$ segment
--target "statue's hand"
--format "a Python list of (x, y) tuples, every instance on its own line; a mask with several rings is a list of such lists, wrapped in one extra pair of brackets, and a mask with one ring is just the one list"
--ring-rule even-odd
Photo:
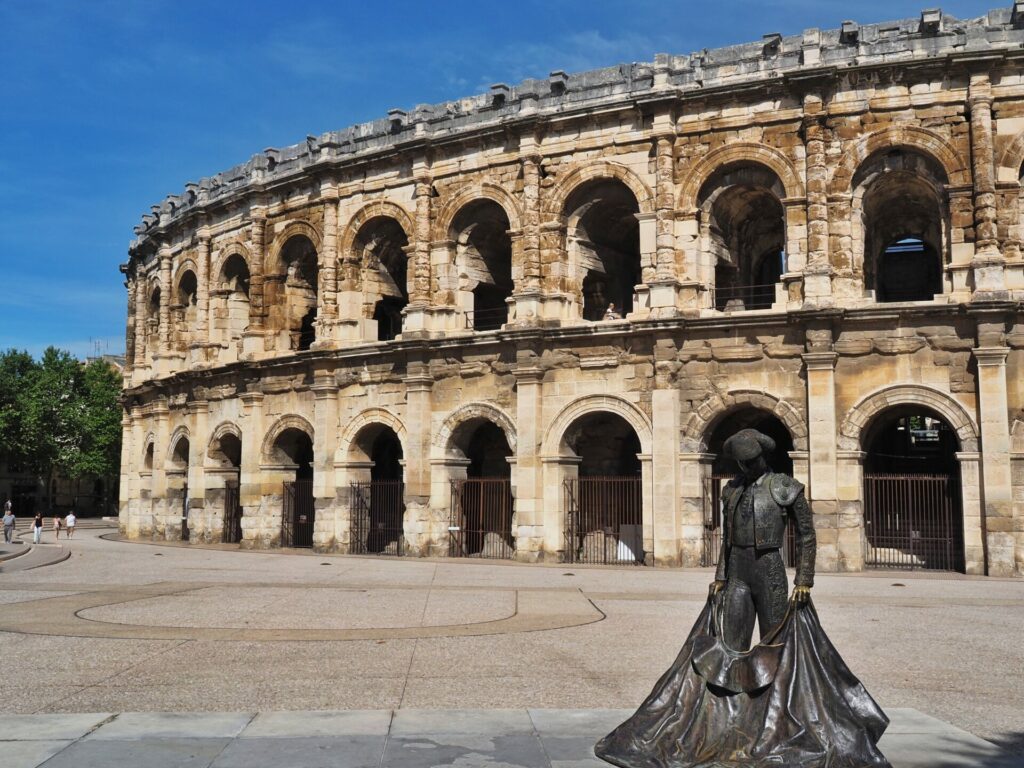
[(791, 596), (791, 600), (799, 604), (807, 603), (810, 599), (810, 586), (795, 586)]
[(713, 597), (725, 588), (727, 582), (723, 580), (714, 580), (709, 586), (709, 597)]

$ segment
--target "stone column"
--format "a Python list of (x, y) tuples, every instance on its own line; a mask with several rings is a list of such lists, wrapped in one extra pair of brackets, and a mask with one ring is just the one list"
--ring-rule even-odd
[[(822, 104), (820, 96), (808, 94), (804, 100), (805, 117), (803, 124), (806, 155), (806, 215), (807, 225), (806, 270), (815, 276), (804, 288), (804, 295), (807, 300), (820, 306), (830, 304), (832, 299), (832, 267), (829, 256), (829, 219), (827, 189), (828, 175), (825, 151), (825, 116), (821, 114)], [(796, 271), (787, 265), (787, 274)]]
[(161, 247), (159, 255), (159, 271), (160, 301), (158, 315), (158, 329), (159, 349), (153, 350), (151, 356), (154, 361), (156, 375), (165, 375), (171, 372), (169, 358), (173, 356), (171, 345), (171, 329), (170, 310), (173, 289), (171, 283), (172, 255), (169, 247)]
[(196, 326), (193, 338), (200, 343), (206, 345), (209, 341), (209, 316), (211, 237), (209, 230), (204, 228), (199, 231), (199, 237), (197, 257), (198, 262), (197, 289), (197, 313)]
[(313, 490), (316, 515), (314, 525), (313, 544), (319, 550), (334, 550), (337, 546), (337, 518), (340, 506), (335, 480), (335, 454), (337, 449), (338, 427), (338, 388), (332, 370), (326, 368), (315, 371), (312, 389), (315, 398), (314, 407), (314, 486)]
[(135, 427), (131, 409), (126, 405), (122, 414), (122, 441), (119, 476), (120, 497), (118, 501), (118, 519), (119, 531), (121, 535), (129, 535), (129, 525), (130, 507), (132, 500), (138, 499), (138, 484), (136, 480), (136, 461), (132, 461), (139, 451), (138, 442), (138, 431)]
[(685, 450), (679, 453), (679, 464), (681, 507), (681, 566), (686, 567), (698, 567), (711, 562), (718, 552), (705, 551), (705, 521), (713, 519), (719, 514), (718, 510), (705, 509), (711, 501), (708, 485), (710, 478), (715, 455), (707, 453)]
[(547, 552), (544, 543), (545, 525), (540, 453), (543, 430), (542, 416), (543, 372), (532, 355), (523, 356), (521, 351), (521, 359), (514, 373), (516, 380), (516, 419), (517, 439), (515, 473), (516, 559), (527, 562), (557, 561), (557, 551)]
[(1008, 348), (1004, 346), (975, 347), (973, 353), (978, 365), (978, 408), (980, 416), (982, 455), (982, 496), (986, 537), (988, 574), (995, 576), (1013, 576), (1015, 569), (1015, 536), (1014, 529), (1006, 366)]
[(154, 452), (151, 482), (151, 491), (153, 522), (153, 538), (167, 538), (169, 518), (173, 519), (178, 510), (168, 510), (168, 487), (166, 465), (169, 442), (169, 411), (166, 397), (159, 397), (153, 402), (150, 411), (154, 426)]
[(1004, 270), (1005, 261), (998, 247), (997, 217), (994, 162), (994, 142), (992, 126), (992, 91), (988, 73), (976, 73), (971, 76), (968, 94), (970, 111), (972, 171), (974, 184), (974, 198), (975, 254), (972, 262), (974, 299), (992, 299), (1007, 298)]
[(516, 281), (514, 297), (516, 306), (515, 313), (515, 325), (522, 326), (535, 325), (539, 323), (544, 313), (541, 285), (541, 254), (540, 231), (541, 212), (540, 207), (540, 168), (541, 158), (535, 152), (522, 156), (523, 178), (523, 216), (521, 260), (519, 265), (513, 262), (514, 277), (517, 265), (521, 268), (521, 277)]
[(653, 448), (651, 457), (652, 477), (652, 516), (655, 565), (678, 566), (683, 562), (681, 535), (683, 524), (679, 484), (679, 437), (681, 428), (680, 401), (678, 388), (656, 388), (652, 393)]
[(148, 318), (148, 297), (147, 292), (148, 282), (144, 273), (137, 270), (135, 280), (135, 303), (136, 311), (133, 377), (135, 382), (141, 382), (145, 375), (146, 367), (147, 342), (146, 337)]
[(243, 356), (250, 358), (264, 352), (263, 333), (266, 314), (264, 295), (265, 276), (266, 224), (266, 212), (261, 208), (253, 208), (250, 213), (251, 219), (250, 244), (251, 248), (249, 303), (249, 327), (242, 335)]
[(862, 450), (842, 450), (836, 452), (837, 480), (837, 499), (838, 507), (837, 524), (840, 542), (839, 561), (839, 569), (846, 571), (862, 571), (865, 566), (863, 488), (863, 461), (866, 455)]
[(982, 514), (981, 471), (981, 454), (977, 452), (957, 452), (956, 458), (960, 465), (961, 491), (961, 503), (964, 531), (965, 572), (971, 575), (986, 575), (986, 565), (984, 523)]
[(677, 273), (675, 228), (676, 229), (674, 169), (674, 132), (666, 132), (658, 135), (655, 140), (655, 166), (656, 174), (654, 230), (655, 265), (653, 278), (649, 283), (651, 316), (662, 318), (678, 316), (684, 302), (680, 288), (683, 275)]
[(410, 366), (409, 374), (404, 380), (406, 391), (406, 409), (407, 445), (403, 446), (406, 462), (404, 470), (406, 505), (404, 524), (406, 539), (411, 553), (422, 556), (439, 553), (434, 539), (436, 533), (431, 508), (431, 463), (432, 397), (433, 378), (427, 373), (427, 367), (423, 362)]
[(214, 540), (211, 535), (214, 526), (206, 505), (207, 494), (206, 489), (205, 463), (206, 451), (209, 439), (209, 429), (208, 425), (209, 405), (208, 401), (192, 401), (189, 408), (191, 417), (189, 459), (187, 482), (189, 502), (189, 517), (190, 541), (209, 541)]
[(124, 283), (127, 294), (127, 317), (125, 343), (126, 347), (123, 381), (126, 386), (130, 385), (133, 370), (135, 365), (137, 317), (136, 312), (137, 303), (136, 272), (127, 273), (127, 278)]
[(242, 529), (241, 547), (250, 549), (258, 545), (259, 523), (262, 511), (263, 494), (260, 464), (261, 460), (261, 450), (264, 437), (263, 416), (263, 393), (254, 387), (239, 395), (244, 409), (240, 425), (243, 433), (241, 466), (239, 476), (239, 502), (243, 510), (241, 525)]
[(414, 228), (408, 273), (409, 303), (403, 311), (404, 317), (402, 328), (402, 337), (412, 337), (429, 332), (427, 316), (433, 290), (431, 270), (431, 202), (432, 186), (426, 164), (421, 161), (414, 163), (415, 183), (415, 205)]
[(818, 567), (824, 571), (842, 570), (844, 547), (856, 548), (849, 532), (840, 531), (838, 526), (837, 461), (837, 423), (835, 403), (835, 367), (839, 355), (831, 351), (813, 351), (803, 354), (807, 380), (807, 396), (810, 484), (808, 491), (817, 524), (821, 523), (818, 535)]
[(334, 330), (338, 316), (338, 214), (339, 196), (337, 187), (325, 185), (321, 190), (321, 196), (324, 200), (324, 227), (321, 247), (319, 276), (321, 281), (318, 289), (319, 305), (317, 319), (317, 338), (313, 345), (313, 349), (335, 348)]

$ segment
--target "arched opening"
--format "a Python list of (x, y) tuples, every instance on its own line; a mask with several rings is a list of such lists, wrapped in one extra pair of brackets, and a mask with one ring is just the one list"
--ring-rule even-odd
[(404, 466), (403, 451), (400, 439), (390, 426), (374, 424), (363, 428), (356, 436), (351, 452), (357, 465), (370, 466), (363, 472), (364, 478), (350, 484), (350, 554), (365, 554), (402, 555), (405, 549), (404, 532)]
[(177, 346), (180, 350), (186, 349), (197, 318), (197, 307), (198, 287), (196, 275), (192, 270), (186, 270), (181, 276), (178, 283), (176, 295), (176, 301), (172, 308), (172, 312), (174, 323), (174, 335)]
[(776, 285), (786, 269), (785, 243), (786, 239), (785, 213), (781, 201), (785, 194), (780, 180), (771, 170), (757, 166), (733, 166), (715, 173), (703, 186), (698, 198), (701, 209), (701, 232), (705, 247), (714, 264), (714, 307), (720, 311), (739, 311), (771, 308), (776, 299)]
[(513, 291), (512, 268), (512, 245), (509, 233), (510, 225), (506, 212), (498, 203), (486, 199), (473, 202), (462, 208), (453, 220), (451, 234), (456, 246), (456, 262), (458, 266), (460, 290), (472, 293), (472, 311), (466, 314), (468, 327), (478, 331), (497, 330), (506, 322), (508, 317), (508, 301)]
[(893, 406), (880, 413), (864, 431), (861, 442), (864, 450), (864, 487), (865, 565), (869, 568), (924, 569), (965, 572), (965, 561), (959, 463), (956, 458), (959, 442), (955, 432), (946, 420), (933, 410), (915, 404)]
[(514, 516), (514, 501), (511, 488), (511, 468), (509, 460), (513, 453), (504, 431), (496, 424), (483, 418), (476, 418), (463, 423), (453, 432), (449, 450), (465, 468), (465, 478), (452, 480), (452, 538), (450, 552), (452, 556), (510, 559), (515, 556)]
[[(180, 435), (175, 443), (166, 472), (168, 508), (172, 510), (176, 509), (180, 510), (179, 520), (174, 522), (180, 522), (180, 539), (187, 542), (190, 538), (189, 515), (188, 472), (190, 453), (190, 442), (186, 436)], [(172, 527), (168, 525), (168, 534), (172, 534)]]
[[(209, 459), (216, 465), (216, 472), (222, 476), (224, 481), (223, 494), (223, 522), (222, 541), (229, 543), (240, 543), (243, 537), (242, 522), (243, 511), (240, 501), (240, 472), (242, 452), (242, 444), (239, 436), (228, 431), (213, 441), (208, 452)], [(208, 491), (209, 504), (216, 504), (217, 491)]]
[(568, 225), (568, 248), (571, 258), (575, 258), (582, 300), (582, 317), (587, 320), (618, 319), (633, 311), (635, 286), (641, 282), (641, 267), (638, 201), (632, 191), (619, 180), (601, 179), (583, 185), (572, 193), (566, 203), (565, 213)]
[(317, 251), (312, 241), (306, 235), (294, 235), (286, 241), (279, 255), (279, 273), (268, 276), (265, 289), (272, 327), (286, 333), (290, 350), (309, 350), (315, 339), (315, 322), (317, 314), (319, 267)]
[(859, 207), (864, 243), (863, 268), (865, 289), (873, 291), (876, 301), (886, 302), (931, 300), (943, 291), (943, 258), (947, 216), (943, 172), (930, 160), (910, 151), (894, 150), (867, 162), (855, 175), (855, 206)]
[(273, 443), (273, 463), (293, 478), (283, 481), (282, 533), (281, 546), (308, 547), (313, 546), (313, 535), (315, 520), (315, 512), (313, 492), (313, 464), (314, 458), (312, 437), (303, 430), (295, 427), (283, 429)]
[[(706, 441), (707, 452), (714, 456), (705, 491), (705, 505), (702, 566), (717, 567), (721, 548), (723, 523), (722, 488), (739, 473), (736, 463), (723, 455), (723, 446), (726, 440), (741, 429), (754, 429), (772, 438), (775, 442), (775, 451), (766, 457), (770, 471), (793, 475), (793, 461), (790, 454), (793, 450), (793, 439), (785, 424), (773, 414), (752, 406), (746, 406), (726, 414), (714, 424)], [(795, 528), (791, 521), (787, 525), (783, 548), (783, 560), (789, 568), (796, 566)]]
[(402, 332), (402, 312), (409, 302), (407, 268), (407, 255), (408, 237), (402, 227), (394, 218), (379, 216), (368, 221), (360, 230), (355, 242), (356, 264), (362, 264), (362, 289), (367, 302), (367, 315), (377, 323), (377, 339), (383, 341), (392, 340)]
[(144, 471), (151, 473), (154, 466), (154, 455), (155, 449), (154, 445), (151, 441), (146, 447), (144, 455), (143, 466)]
[(249, 324), (250, 301), (249, 303), (250, 273), (248, 265), (244, 257), (237, 253), (231, 255), (224, 261), (216, 286), (211, 295), (211, 312), (210, 323), (211, 339), (225, 346), (238, 343)]
[(634, 565), (644, 563), (641, 464), (639, 457), (641, 446), (639, 437), (631, 425), (620, 415), (608, 412), (598, 411), (583, 415), (571, 423), (562, 436), (562, 453), (577, 460), (577, 476), (565, 479), (568, 542), (565, 559), (570, 562)]

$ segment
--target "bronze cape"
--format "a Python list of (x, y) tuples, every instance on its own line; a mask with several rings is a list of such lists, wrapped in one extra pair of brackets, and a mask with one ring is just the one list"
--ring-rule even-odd
[(811, 602), (799, 608), (792, 601), (782, 622), (749, 652), (738, 653), (727, 648), (722, 640), (721, 596), (709, 599), (678, 656), (634, 715), (595, 745), (595, 755), (622, 768), (729, 768), (739, 765), (756, 768), (891, 768), (876, 746), (889, 721), (858, 679), (852, 674), (823, 631)]

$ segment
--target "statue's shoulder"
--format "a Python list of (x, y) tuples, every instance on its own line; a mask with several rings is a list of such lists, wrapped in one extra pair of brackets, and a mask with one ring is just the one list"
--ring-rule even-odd
[(781, 506), (790, 506), (804, 490), (804, 485), (790, 476), (782, 473), (774, 473), (769, 476), (768, 482), (769, 490), (774, 501)]

